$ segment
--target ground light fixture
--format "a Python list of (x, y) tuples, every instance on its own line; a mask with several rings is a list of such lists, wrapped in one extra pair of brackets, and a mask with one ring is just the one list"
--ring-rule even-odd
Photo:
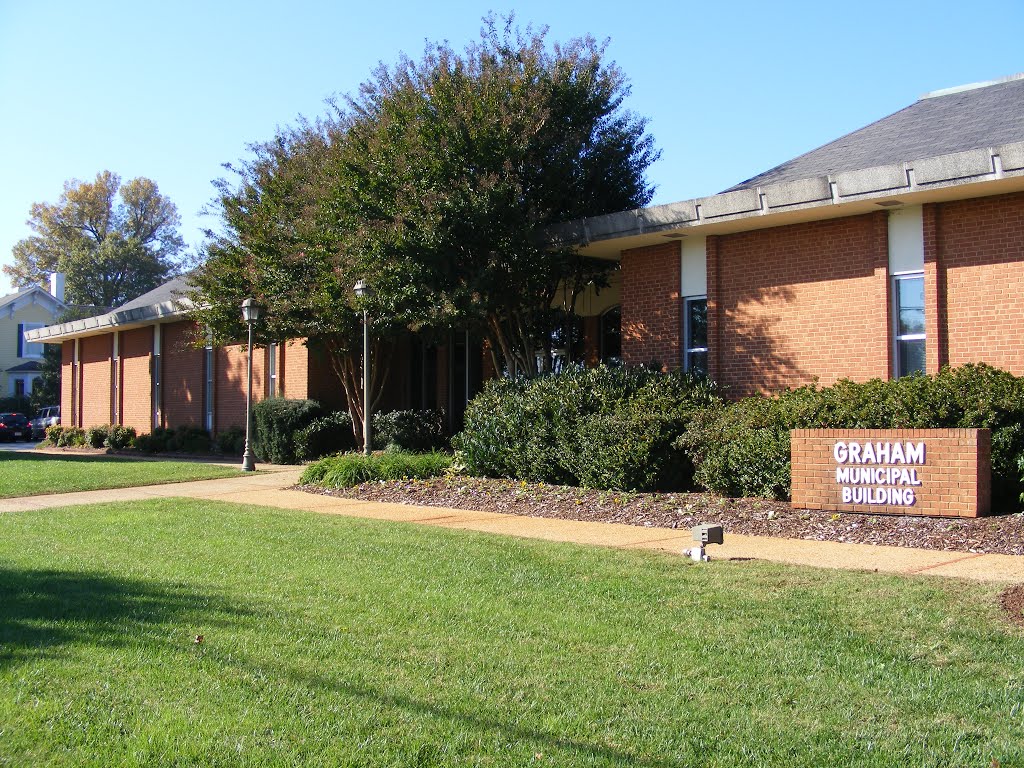
[(251, 437), (253, 429), (252, 389), (253, 367), (253, 324), (261, 317), (262, 309), (253, 298), (246, 298), (241, 306), (243, 320), (248, 326), (248, 350), (246, 410), (246, 436), (241, 471), (255, 471), (255, 456), (252, 450)]
[(692, 530), (693, 539), (698, 545), (683, 552), (696, 562), (708, 562), (710, 558), (705, 551), (705, 546), (709, 544), (723, 545), (723, 527), (718, 524), (704, 524), (696, 526)]
[[(363, 317), (363, 403), (364, 407), (363, 430), (364, 445), (363, 450), (364, 454), (369, 456), (372, 450), (371, 439), (372, 408), (370, 397), (370, 370), (369, 315), (364, 302)], [(355, 295), (361, 300), (370, 298), (374, 295), (372, 290), (365, 280), (360, 279), (355, 283), (354, 288)]]

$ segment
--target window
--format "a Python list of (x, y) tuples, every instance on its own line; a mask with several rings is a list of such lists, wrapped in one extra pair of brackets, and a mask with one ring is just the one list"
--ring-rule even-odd
[(600, 340), (600, 358), (602, 363), (614, 365), (621, 364), (621, 306), (616, 306), (607, 310), (601, 315), (599, 332)]
[(708, 372), (707, 313), (707, 301), (706, 296), (686, 298), (684, 304), (683, 332), (684, 346), (683, 364), (684, 370), (706, 376)]
[(893, 277), (895, 370), (898, 377), (925, 371), (925, 327), (924, 304), (924, 283), (923, 274), (900, 274)]
[(557, 317), (551, 332), (551, 371), (557, 373), (567, 370), (570, 365), (582, 361), (584, 357), (584, 335), (583, 318), (577, 315), (568, 316), (562, 311)]
[(161, 328), (158, 324), (154, 328), (153, 354), (151, 360), (152, 427), (157, 428), (162, 426), (162, 395), (161, 390), (162, 382), (161, 359)]
[(207, 430), (212, 432), (214, 428), (214, 359), (212, 341), (212, 336), (208, 334), (207, 342), (204, 352), (205, 383), (204, 392), (204, 425)]
[(26, 397), (26, 381), (22, 378), (18, 378), (14, 380), (14, 391), (13, 393), (15, 397)]
[(277, 366), (278, 346), (276, 343), (270, 343), (267, 348), (268, 362), (268, 389), (267, 396), (272, 398), (279, 395)]
[(44, 327), (45, 323), (18, 323), (18, 336), (17, 341), (18, 357), (27, 358), (42, 358), (44, 354), (44, 346), (42, 343), (25, 341), (23, 334), (24, 332), (33, 330)]

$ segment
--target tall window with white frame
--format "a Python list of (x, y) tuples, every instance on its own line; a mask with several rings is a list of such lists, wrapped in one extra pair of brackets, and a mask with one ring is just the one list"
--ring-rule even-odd
[(267, 378), (268, 386), (267, 396), (270, 398), (276, 397), (280, 394), (278, 378), (278, 343), (270, 343), (267, 348), (268, 362), (267, 368), (268, 374)]
[(684, 347), (683, 354), (683, 366), (686, 371), (706, 376), (708, 372), (707, 296), (694, 296), (685, 298), (684, 305), (683, 330)]
[(894, 346), (895, 370), (898, 377), (909, 375), (916, 372), (924, 372), (926, 367), (925, 342), (924, 278), (922, 273), (907, 273), (893, 276), (894, 328)]
[(204, 351), (205, 386), (204, 389), (204, 425), (206, 430), (212, 433), (214, 428), (214, 352), (213, 347), (212, 334), (208, 334)]
[(160, 325), (154, 325), (153, 353), (151, 359), (152, 428), (158, 428), (162, 426), (162, 390), (161, 349), (161, 330)]

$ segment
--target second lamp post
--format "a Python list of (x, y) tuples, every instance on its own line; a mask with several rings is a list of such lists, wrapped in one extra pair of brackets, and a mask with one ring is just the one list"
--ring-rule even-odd
[[(372, 408), (370, 394), (370, 373), (371, 369), (369, 331), (369, 316), (364, 301), (363, 318), (363, 391), (363, 432), (364, 442), (363, 451), (368, 457), (372, 451), (371, 438)], [(355, 295), (362, 300), (372, 297), (373, 293), (371, 289), (364, 280), (359, 279), (354, 286)]]
[(253, 471), (255, 467), (255, 456), (252, 450), (251, 438), (253, 417), (252, 412), (253, 347), (253, 323), (259, 319), (261, 312), (261, 307), (251, 298), (246, 298), (241, 306), (243, 319), (248, 326), (248, 355), (247, 372), (248, 380), (246, 402), (246, 422), (245, 445), (242, 466), (242, 471)]

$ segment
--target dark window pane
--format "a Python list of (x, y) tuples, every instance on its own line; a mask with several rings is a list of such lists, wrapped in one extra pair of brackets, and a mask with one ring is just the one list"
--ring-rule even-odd
[(707, 364), (708, 355), (707, 351), (701, 351), (697, 352), (687, 352), (687, 370), (693, 373), (707, 376), (708, 371)]
[(621, 358), (621, 307), (615, 307), (602, 314), (600, 321), (600, 349), (602, 362), (617, 363)]
[(687, 301), (687, 326), (688, 330), (687, 349), (702, 348), (707, 348), (707, 303), (706, 299)]
[(898, 342), (899, 376), (904, 376), (914, 372), (923, 372), (925, 369), (925, 340), (907, 340)]

